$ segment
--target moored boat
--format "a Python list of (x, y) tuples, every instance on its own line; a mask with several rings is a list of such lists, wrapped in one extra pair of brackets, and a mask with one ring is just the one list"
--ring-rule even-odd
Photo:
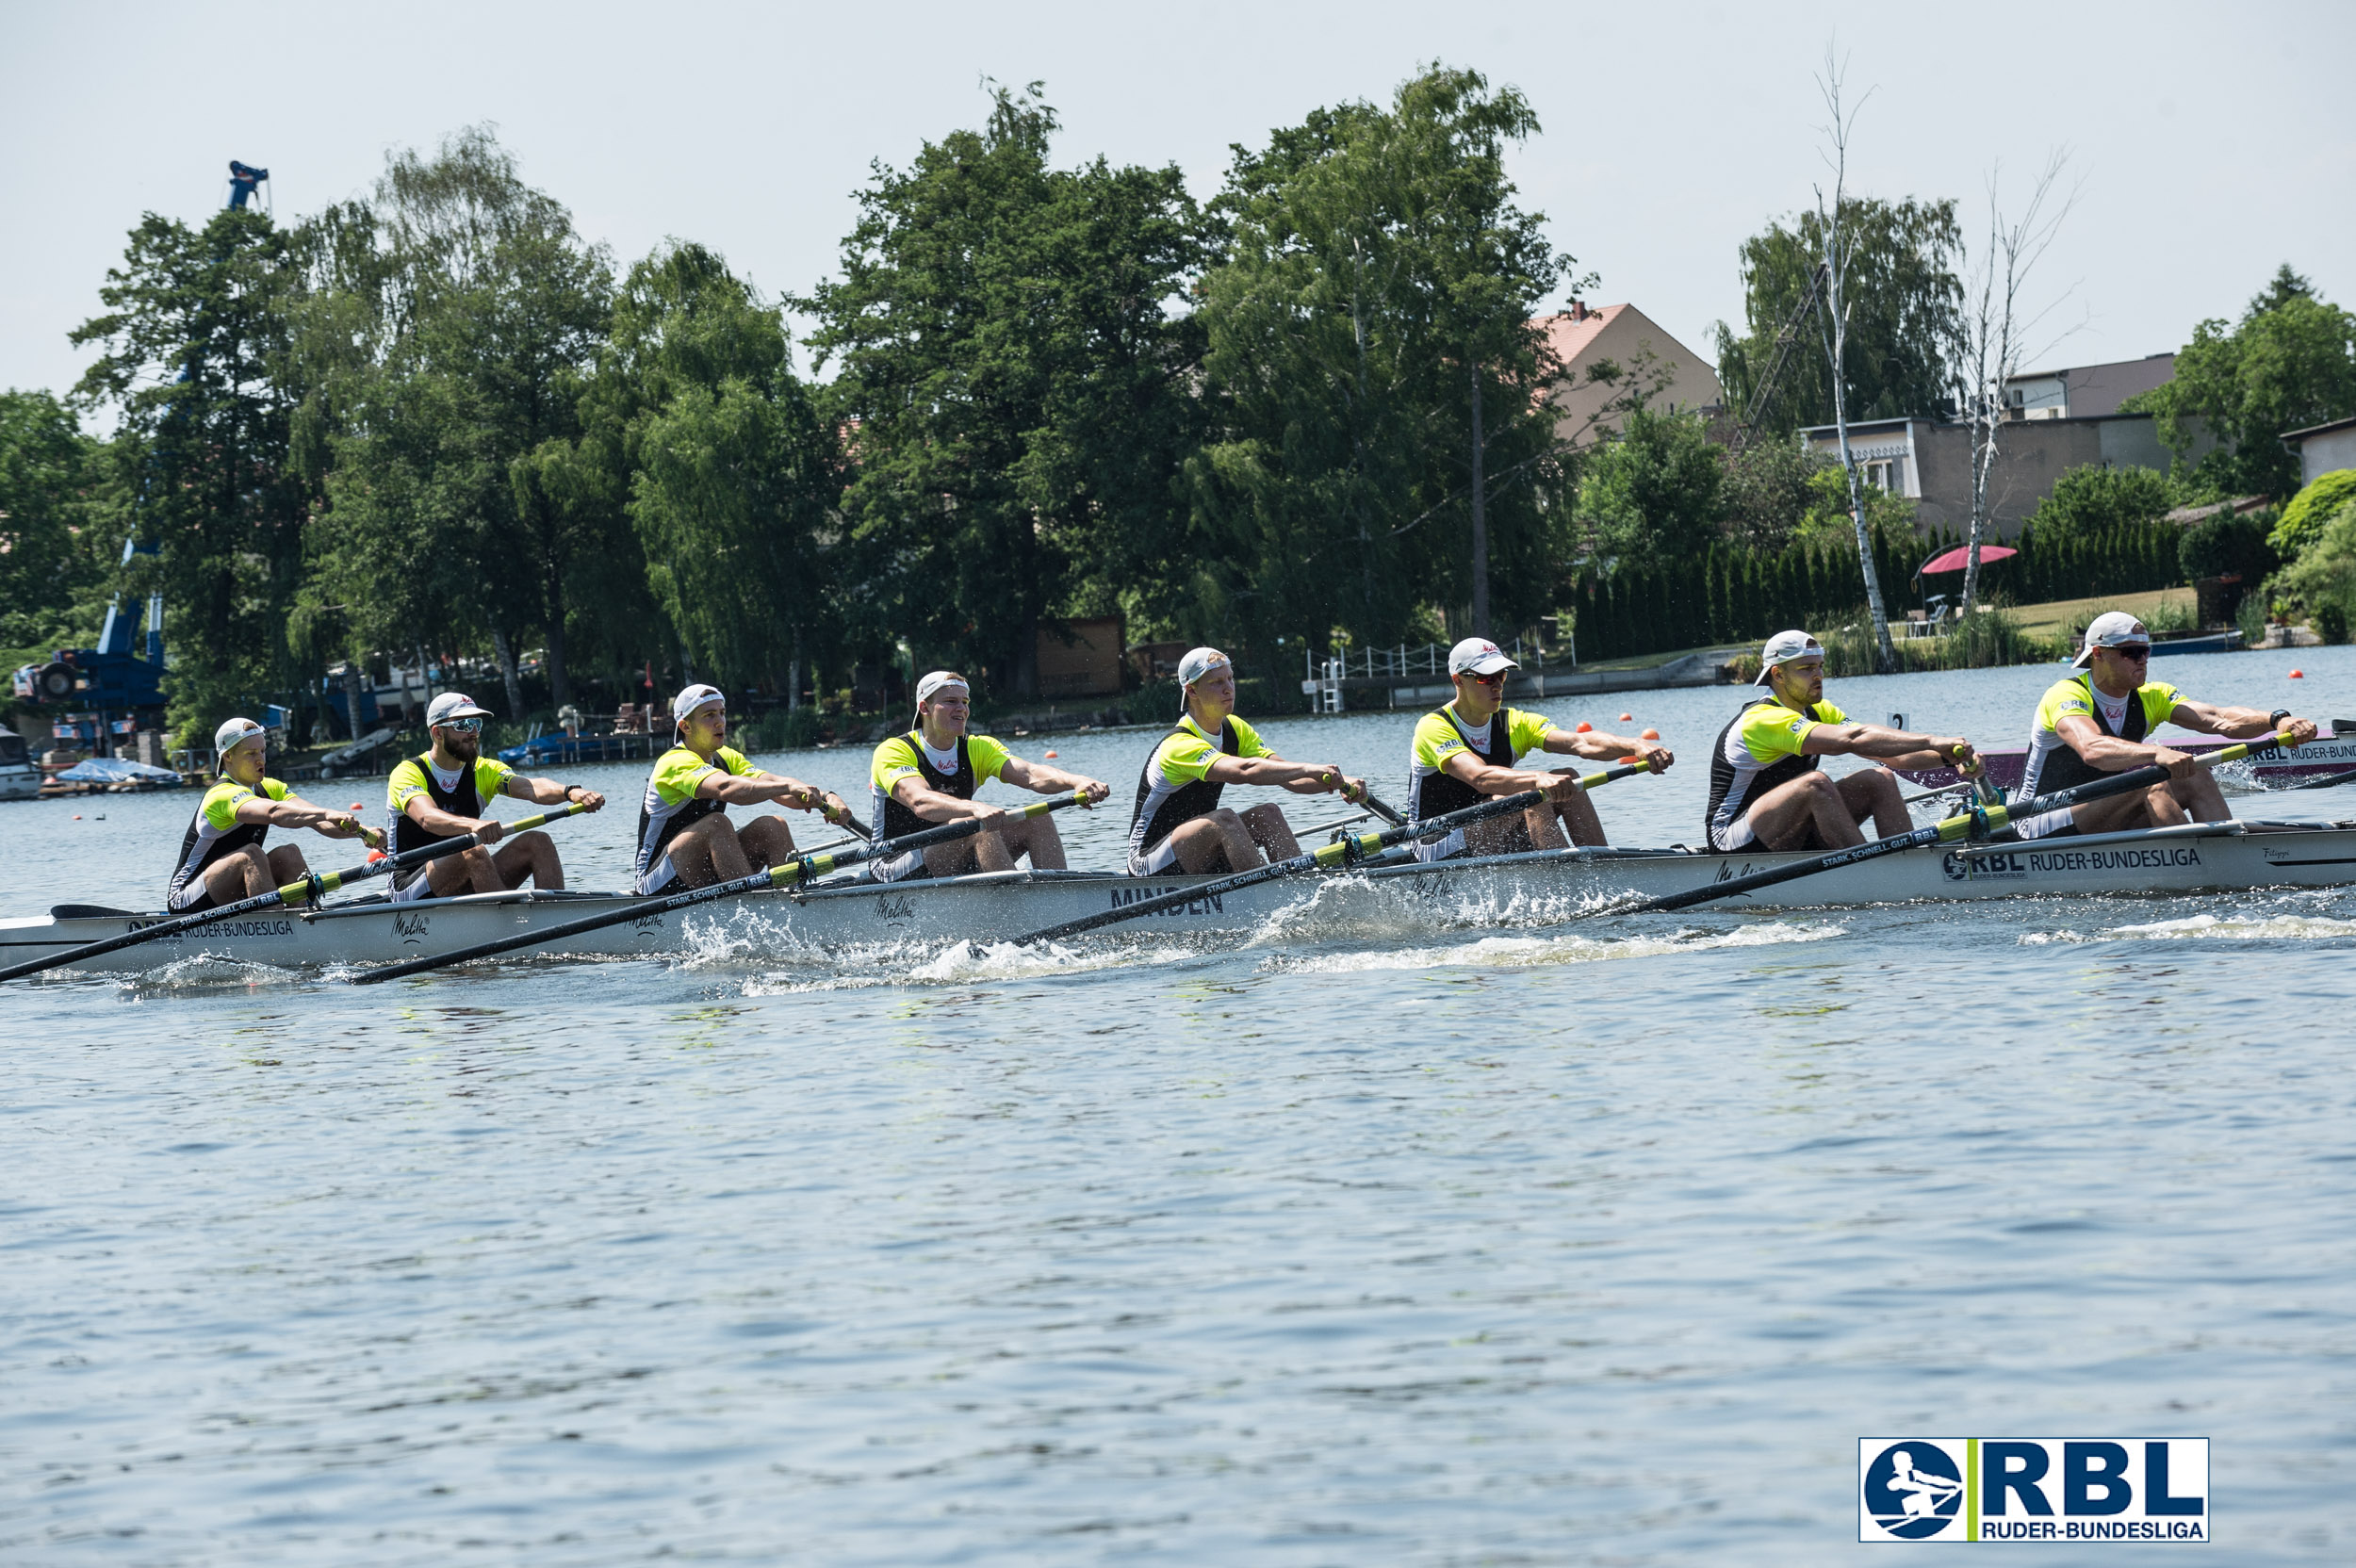
[[(2048, 841), (1926, 848), (1863, 861), (1704, 906), (1726, 911), (2085, 895), (2163, 896), (2356, 884), (2356, 824), (2229, 822)], [(1599, 848), (1363, 868), (1343, 875), (1272, 881), (1148, 916), (1090, 939), (1151, 937), (1346, 937), (1353, 927), (1544, 927), (1620, 900), (1664, 895), (1811, 858), (1801, 854), (1730, 854)], [(745, 956), (960, 940), (991, 943), (1214, 879), (1021, 871), (892, 885), (859, 884), (747, 896), (618, 924), (574, 939), (549, 956), (603, 957), (740, 952)], [(97, 957), (90, 969), (143, 972), (201, 956), (293, 969), (377, 964), (446, 952), (638, 903), (621, 894), (521, 891), (394, 904), (377, 899), (230, 920)], [(0, 964), (36, 958), (155, 923), (159, 916), (64, 905), (46, 915), (0, 921)]]

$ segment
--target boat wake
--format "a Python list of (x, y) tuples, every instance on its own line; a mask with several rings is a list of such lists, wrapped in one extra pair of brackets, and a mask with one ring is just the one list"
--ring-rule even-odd
[(1725, 933), (1690, 930), (1631, 938), (1601, 939), (1571, 935), (1539, 936), (1490, 936), (1448, 945), (1365, 952), (1268, 956), (1261, 966), (1267, 971), (1298, 973), (1338, 973), (1468, 967), (1489, 970), (1525, 968), (1654, 956), (1674, 953), (1762, 947), (1826, 939), (1843, 934), (1841, 924), (1773, 922)]
[(2169, 939), (2310, 940), (2339, 939), (2356, 937), (2356, 921), (2326, 917), (2287, 914), (2247, 916), (2202, 914), (2173, 920), (2114, 927), (2102, 935), (2113, 939)]

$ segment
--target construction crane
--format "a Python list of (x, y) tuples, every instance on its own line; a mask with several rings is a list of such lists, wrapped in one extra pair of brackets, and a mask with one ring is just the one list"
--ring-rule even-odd
[[(162, 595), (151, 592), (144, 606), (144, 658), (138, 653), (142, 616), (136, 603), (126, 611), (120, 594), (110, 600), (96, 648), (57, 649), (50, 661), (25, 664), (14, 671), (11, 685), (15, 698), (51, 712), (54, 736), (60, 741), (88, 741), (94, 755), (107, 755), (114, 735), (163, 727), (166, 700), (162, 686), (165, 664)], [(231, 159), (229, 210), (242, 210), (270, 172)], [(156, 553), (155, 540), (140, 537), (136, 529), (124, 543), (121, 564), (127, 566), (135, 555)], [(182, 383), (193, 379), (193, 357), (177, 377)]]
[(1748, 400), (1742, 419), (1739, 422), (1728, 446), (1730, 454), (1739, 454), (1748, 443), (1770, 409), (1775, 391), (1801, 334), (1816, 309), (1828, 275), (1826, 266), (1821, 261), (1813, 268), (1802, 298), (1776, 335), (1765, 371)]

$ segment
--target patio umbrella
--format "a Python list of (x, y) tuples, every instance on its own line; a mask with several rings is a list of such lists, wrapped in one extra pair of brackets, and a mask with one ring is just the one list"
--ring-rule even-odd
[[(1953, 573), (1966, 570), (1970, 547), (1966, 546), (1954, 548), (1934, 557), (1918, 569), (1918, 575)], [(1978, 551), (1983, 564), (2011, 557), (2019, 553), (2015, 548), (1995, 545), (1983, 545)]]

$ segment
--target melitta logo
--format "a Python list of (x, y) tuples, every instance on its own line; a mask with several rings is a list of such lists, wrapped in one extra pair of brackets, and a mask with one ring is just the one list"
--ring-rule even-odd
[(2210, 1540), (2208, 1440), (2197, 1438), (1906, 1439), (1866, 1438), (1858, 1440), (1860, 1541), (2060, 1541), (2206, 1542)]

